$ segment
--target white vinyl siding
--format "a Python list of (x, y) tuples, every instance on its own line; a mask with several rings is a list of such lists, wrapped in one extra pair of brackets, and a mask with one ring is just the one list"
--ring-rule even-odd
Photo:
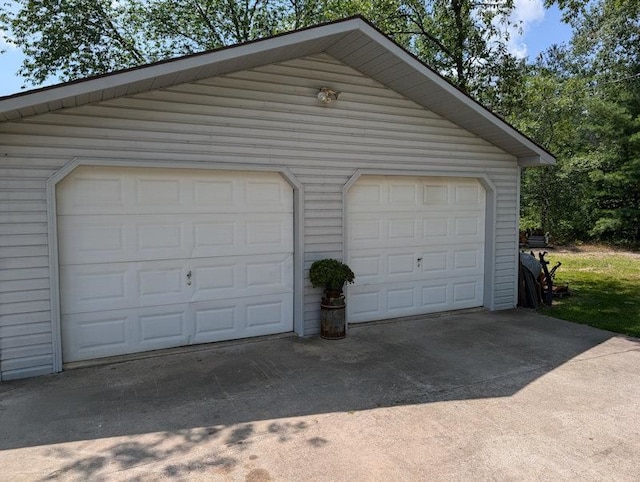
[[(265, 66), (200, 81), (30, 117), (21, 121), (0, 123), (0, 284), (0, 309), (0, 369), (4, 380), (51, 372), (52, 349), (50, 329), (44, 330), (50, 318), (48, 292), (49, 267), (46, 224), (45, 185), (49, 176), (76, 157), (158, 162), (234, 163), (287, 166), (304, 186), (304, 237), (305, 275), (312, 261), (326, 257), (342, 257), (342, 187), (358, 169), (384, 169), (420, 171), (427, 175), (472, 171), (486, 176), (496, 187), (496, 204), (494, 309), (509, 308), (514, 304), (518, 166), (515, 157), (444, 119), (329, 56), (324, 54)], [(305, 281), (304, 315), (306, 335), (319, 332), (319, 293)], [(338, 101), (322, 106), (315, 97), (319, 88), (326, 85), (342, 92)]]

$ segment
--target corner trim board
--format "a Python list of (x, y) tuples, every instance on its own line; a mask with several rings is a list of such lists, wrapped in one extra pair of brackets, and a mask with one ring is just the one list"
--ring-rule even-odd
[(518, 293), (519, 289), (519, 267), (520, 263), (519, 259), (520, 251), (520, 238), (519, 240), (520, 227), (521, 194), (521, 183), (523, 168), (518, 165), (518, 170), (516, 190), (516, 239), (515, 244), (514, 289), (513, 307), (517, 307), (519, 299)]

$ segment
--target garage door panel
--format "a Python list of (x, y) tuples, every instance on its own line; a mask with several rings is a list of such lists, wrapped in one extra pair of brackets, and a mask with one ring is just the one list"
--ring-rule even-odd
[(77, 264), (139, 261), (172, 258), (187, 258), (191, 253), (193, 241), (191, 223), (174, 215), (119, 216), (113, 215), (98, 216), (94, 215), (58, 216), (59, 258), (61, 264)]
[(137, 221), (134, 228), (135, 232), (134, 239), (135, 237), (134, 255), (139, 259), (153, 259), (159, 256), (174, 256), (188, 253), (188, 247), (189, 243), (188, 234), (186, 223), (173, 219), (168, 219), (163, 222), (159, 221)]
[(394, 245), (413, 245), (420, 240), (419, 231), (419, 220), (411, 218), (394, 218), (387, 220), (386, 228), (387, 239)]
[(368, 321), (385, 318), (380, 313), (386, 313), (386, 304), (383, 303), (384, 297), (384, 293), (378, 284), (373, 286), (352, 286), (348, 288), (347, 295), (348, 301), (347, 305), (349, 310), (349, 322)]
[(421, 306), (425, 312), (435, 312), (448, 309), (450, 305), (449, 300), (451, 298), (450, 289), (447, 282), (439, 280), (427, 283), (423, 283), (420, 288), (421, 290)]
[(60, 243), (59, 258), (61, 264), (73, 264), (127, 262), (179, 258), (261, 254), (291, 252), (293, 248), (293, 220), (289, 213), (216, 215), (214, 221), (211, 215), (198, 214), (185, 219), (183, 215), (96, 216), (90, 215), (62, 216), (57, 219)]
[(292, 330), (291, 321), (293, 317), (293, 293), (278, 293), (247, 298), (212, 300), (190, 303), (96, 312), (79, 313), (62, 316), (61, 321), (65, 327), (63, 331), (64, 361), (68, 362), (199, 343), (203, 343), (286, 332)]
[(130, 333), (131, 329), (130, 314), (123, 312), (119, 313), (113, 313), (94, 319), (88, 317), (84, 318), (78, 315), (70, 316), (62, 316), (61, 322), (70, 329), (63, 331), (62, 343), (66, 350), (65, 361), (76, 361), (81, 359), (90, 358), (128, 353), (130, 348), (129, 344), (132, 338)]
[(350, 188), (349, 193), (349, 197), (352, 204), (352, 212), (377, 212), (377, 209), (383, 205), (386, 192), (383, 192), (386, 187), (383, 183), (379, 182), (371, 177), (368, 177), (367, 180), (361, 178), (357, 183)]
[(92, 174), (91, 170), (83, 168), (76, 170), (57, 186), (57, 200), (56, 207), (58, 214), (101, 213), (107, 211), (122, 212), (126, 204), (125, 194), (128, 190), (124, 186), (128, 181), (114, 171)]
[(472, 241), (483, 242), (483, 227), (480, 223), (480, 217), (478, 212), (474, 216), (457, 216), (452, 219), (453, 229), (452, 229), (454, 237), (461, 242), (467, 242)]
[(62, 316), (61, 321), (66, 329), (62, 331), (62, 339), (64, 350), (64, 361), (69, 362), (125, 354), (133, 352), (166, 348), (188, 344), (192, 329), (187, 312), (188, 304), (176, 304), (169, 306), (156, 306), (133, 309), (81, 313)]
[(454, 205), (469, 205), (476, 206), (484, 204), (484, 190), (480, 189), (476, 182), (472, 181), (474, 185), (464, 185), (456, 184), (453, 186), (454, 192)]
[(453, 303), (455, 308), (464, 308), (474, 306), (478, 306), (474, 303), (480, 302), (482, 280), (476, 279), (466, 279), (468, 280), (452, 283), (453, 293)]
[(476, 247), (474, 248), (460, 248), (453, 250), (453, 270), (458, 273), (462, 273), (464, 271), (466, 275), (471, 270), (482, 270), (482, 252)]
[(401, 207), (412, 204), (418, 204), (418, 193), (419, 187), (413, 183), (399, 182), (391, 181), (388, 186), (388, 197), (390, 206), (397, 205)]
[(61, 314), (129, 308), (176, 303), (187, 303), (190, 299), (192, 289), (187, 284), (187, 274), (189, 270), (186, 260), (161, 260), (157, 261), (136, 263), (91, 264), (60, 266), (61, 293)]
[(445, 276), (449, 269), (451, 255), (446, 247), (435, 247), (428, 252), (423, 252), (422, 254), (421, 271), (429, 276)]
[(157, 174), (150, 176), (141, 175), (134, 177), (134, 187), (131, 193), (132, 197), (127, 204), (131, 207), (135, 207), (141, 212), (156, 212), (161, 205), (163, 209), (176, 209), (180, 212), (185, 212), (189, 207), (190, 201), (185, 180), (175, 178), (174, 176), (168, 177)]
[(192, 308), (195, 323), (194, 338), (194, 343), (205, 343), (225, 340), (233, 337), (239, 330), (238, 324), (243, 320), (242, 307), (233, 301), (227, 300), (222, 301), (202, 303)]
[(186, 313), (183, 311), (176, 311), (175, 305), (166, 308), (160, 313), (143, 314), (139, 316), (140, 342), (141, 345), (151, 347), (155, 349), (159, 344), (163, 347), (182, 345), (188, 343), (188, 334)]
[(450, 187), (448, 183), (438, 183), (434, 180), (423, 183), (423, 197), (422, 195), (423, 204), (431, 206), (437, 206), (440, 210), (450, 205)]
[(350, 249), (360, 249), (431, 245), (438, 244), (465, 243), (482, 243), (484, 239), (484, 226), (480, 223), (484, 213), (479, 211), (475, 213), (455, 211), (445, 218), (441, 213), (430, 215), (420, 214), (413, 219), (390, 213), (362, 213), (350, 215), (349, 229)]
[(460, 281), (456, 278), (416, 281), (358, 286), (350, 286), (348, 290), (349, 322), (369, 321), (402, 316), (409, 316), (421, 313), (432, 313), (445, 310), (470, 308), (482, 305), (483, 283), (483, 275), (467, 276), (464, 281)]
[(272, 255), (270, 260), (266, 256), (259, 260), (247, 262), (245, 266), (246, 278), (246, 288), (254, 290), (272, 289), (276, 289), (280, 291), (291, 291), (293, 288), (293, 280), (290, 275), (293, 264), (293, 256), (285, 256), (282, 260)]
[(59, 271), (61, 297), (61, 313), (66, 314), (104, 309), (122, 308), (133, 305), (136, 294), (129, 289), (134, 283), (133, 272), (129, 266), (125, 264), (115, 265), (79, 265), (61, 266)]
[[(424, 266), (420, 266), (418, 261), (422, 256), (423, 263), (430, 258), (421, 252), (406, 248), (399, 248), (380, 253), (375, 249), (358, 251), (350, 255), (350, 263), (355, 275), (355, 285), (379, 284), (396, 281), (405, 281), (415, 279), (421, 279)], [(446, 252), (444, 252), (444, 260), (437, 254), (433, 255), (435, 259), (428, 265), (430, 269), (437, 263), (443, 263), (446, 267)]]
[(485, 191), (475, 179), (377, 176), (363, 176), (348, 193), (348, 261), (356, 275), (355, 285), (349, 286), (348, 321), (363, 321), (477, 306), (481, 306), (483, 297)]
[(275, 255), (265, 255), (257, 259), (249, 260), (242, 257), (215, 258), (199, 260), (199, 266), (193, 270), (192, 276), (194, 291), (191, 301), (199, 301), (205, 299), (219, 299), (244, 297), (283, 293), (293, 293), (293, 256), (289, 254), (279, 254)]
[(371, 280), (375, 281), (379, 277), (382, 270), (382, 255), (376, 252), (366, 253), (357, 252), (350, 255), (349, 260), (349, 264), (355, 275), (356, 275), (355, 282), (359, 284), (365, 284)]
[(401, 286), (396, 286), (388, 288), (385, 293), (386, 297), (387, 311), (391, 316), (400, 316), (413, 313), (415, 307), (418, 302), (418, 294), (417, 296), (418, 287), (414, 284)]
[(188, 269), (181, 263), (175, 266), (166, 266), (166, 263), (144, 263), (139, 266), (139, 270), (135, 273), (137, 282), (138, 292), (138, 297), (141, 301), (140, 305), (166, 304), (169, 298), (178, 298), (176, 299), (171, 299), (171, 302), (184, 302), (189, 295), (185, 271)]
[(91, 312), (62, 316), (62, 323), (69, 329), (63, 330), (63, 343), (65, 347), (65, 362), (125, 354), (133, 352), (166, 348), (197, 343), (205, 343), (252, 336), (259, 336), (290, 331), (289, 321), (293, 316), (293, 295), (289, 293), (258, 296), (249, 299), (211, 300), (188, 304), (179, 304), (102, 312)]
[(349, 209), (351, 213), (369, 213), (392, 212), (397, 213), (410, 212), (410, 213), (435, 207), (441, 212), (464, 208), (484, 208), (485, 202), (485, 192), (475, 179), (453, 178), (405, 178), (394, 176), (364, 176), (349, 190), (349, 197), (352, 205)]
[(288, 253), (293, 251), (293, 223), (292, 216), (287, 213), (269, 213), (269, 215), (254, 215), (216, 216), (217, 221), (215, 222), (205, 220), (194, 223), (194, 245), (189, 256), (193, 258), (221, 256), (250, 255)]
[(176, 259), (145, 262), (62, 266), (60, 270), (62, 292), (61, 312), (65, 314), (91, 311), (120, 309), (215, 299), (234, 298), (293, 292), (293, 255), (286, 253), (263, 255), (257, 259), (241, 256), (194, 259)]
[[(252, 297), (248, 298), (213, 300), (192, 303), (190, 309), (195, 322), (194, 343), (205, 343), (245, 337), (258, 336), (279, 333), (290, 330), (288, 322), (293, 316), (293, 293), (280, 293)], [(236, 336), (239, 332), (242, 336)]]
[(239, 174), (235, 171), (210, 171), (206, 170), (129, 168), (125, 170), (115, 167), (87, 167), (78, 168), (59, 184), (57, 210), (60, 215), (74, 214), (155, 214), (161, 206), (162, 212), (174, 214), (219, 213), (293, 212), (293, 202), (288, 185), (278, 173), (264, 172), (260, 173), (248, 172)]
[(356, 276), (355, 281), (356, 285), (402, 281), (419, 280), (431, 277), (447, 278), (461, 276), (482, 274), (484, 269), (484, 251), (482, 247), (476, 244), (462, 244), (450, 246), (426, 246), (419, 250), (414, 248), (389, 248), (383, 251), (376, 248), (356, 250), (350, 251), (350, 265)]
[(217, 250), (232, 247), (242, 238), (241, 231), (239, 224), (235, 218), (226, 218), (216, 217), (215, 221), (211, 219), (194, 220), (193, 224), (194, 240), (195, 249), (204, 251), (208, 249), (211, 250)]
[(369, 246), (369, 243), (373, 243), (380, 242), (383, 238), (383, 221), (379, 216), (373, 215), (366, 216), (362, 215), (358, 216), (353, 215), (350, 219), (349, 228), (352, 247), (356, 248), (363, 246)]
[(413, 252), (409, 253), (386, 253), (386, 273), (388, 279), (412, 277), (418, 270), (418, 260), (420, 257), (417, 253)]
[(195, 242), (190, 257), (232, 256), (237, 255), (252, 255), (276, 253), (285, 253), (293, 251), (293, 223), (292, 216), (286, 213), (271, 213), (268, 217), (251, 215), (238, 215), (231, 221), (222, 216), (220, 223), (200, 222), (195, 225)]
[(92, 260), (98, 262), (103, 259), (119, 259), (127, 255), (127, 239), (126, 235), (127, 229), (122, 221), (114, 218), (108, 219), (96, 219), (92, 216), (81, 219), (74, 217), (59, 216), (57, 222), (59, 245), (59, 260), (60, 264), (80, 263)]
[(449, 234), (452, 231), (450, 227), (451, 223), (450, 219), (439, 214), (431, 218), (423, 218), (422, 227), (422, 234), (424, 242), (435, 243), (445, 243), (450, 239)]
[(165, 169), (97, 168), (83, 167), (61, 182), (57, 194), (63, 360), (67, 362), (205, 342), (292, 331), (293, 327), (293, 190), (278, 174)]
[(423, 260), (420, 268), (425, 277), (435, 277), (444, 278), (479, 275), (483, 273), (484, 269), (484, 250), (482, 246), (474, 245), (459, 245), (438, 251), (436, 246), (435, 250), (423, 251), (422, 256)]
[(266, 333), (271, 332), (272, 327), (280, 325), (283, 316), (288, 305), (285, 301), (280, 299), (266, 300), (259, 300), (255, 299), (248, 303), (246, 309), (246, 316), (247, 330), (253, 333)]

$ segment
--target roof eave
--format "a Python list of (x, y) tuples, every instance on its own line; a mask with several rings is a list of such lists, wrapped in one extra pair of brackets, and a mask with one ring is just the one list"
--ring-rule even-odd
[[(556, 161), (554, 156), (541, 146), (458, 88), (415, 56), (394, 42), (371, 24), (364, 21), (360, 29), (372, 40), (433, 83), (440, 89), (448, 93), (450, 97), (440, 96), (436, 99), (430, 97), (428, 93), (423, 94), (426, 100), (419, 100), (420, 94), (412, 92), (410, 98), (438, 114), (492, 142), (491, 135), (483, 134), (482, 129), (475, 130), (465, 126), (470, 115), (475, 116), (480, 119), (493, 129), (502, 131), (509, 139), (509, 144), (514, 144), (514, 148), (510, 148), (502, 143), (494, 143), (517, 158), (520, 165), (522, 160), (536, 166), (553, 165)], [(402, 93), (402, 89), (390, 82), (387, 86)], [(366, 69), (354, 66), (366, 74)], [(340, 55), (330, 53), (340, 59)]]
[(556, 158), (548, 154), (546, 155), (537, 155), (523, 156), (518, 158), (518, 165), (521, 167), (538, 167), (556, 165)]
[[(0, 122), (138, 93), (299, 57), (326, 52), (410, 99), (513, 155), (523, 167), (555, 164), (553, 155), (512, 126), (477, 102), (393, 41), (361, 16), (348, 19), (202, 53), (133, 68), (108, 74), (20, 93), (0, 99)], [(404, 67), (409, 76), (393, 77), (394, 68), (387, 69), (386, 74), (377, 70), (358, 55), (360, 48), (371, 49), (395, 66)], [(407, 86), (406, 78), (411, 77), (412, 82)]]
[[(309, 28), (223, 48), (216, 50), (158, 62), (111, 73), (22, 92), (0, 98), (0, 121), (13, 120), (58, 109), (62, 107), (72, 107), (83, 104), (76, 99), (89, 98), (103, 100), (153, 89), (161, 88), (181, 82), (186, 82), (238, 70), (238, 66), (252, 67), (299, 56), (322, 52), (342, 36), (357, 28), (362, 21), (359, 17), (343, 21), (327, 24), (319, 28)], [(295, 55), (284, 53), (292, 45), (296, 45)], [(146, 83), (150, 86), (145, 89), (134, 88)], [(215, 72), (210, 72), (207, 67), (216, 66)]]

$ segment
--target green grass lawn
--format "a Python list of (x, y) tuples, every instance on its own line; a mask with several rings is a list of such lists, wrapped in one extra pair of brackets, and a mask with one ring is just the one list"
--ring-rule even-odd
[(556, 272), (555, 285), (567, 284), (574, 295), (559, 300), (555, 299), (551, 308), (542, 308), (543, 313), (558, 318), (588, 325), (640, 338), (640, 255), (636, 254), (601, 251), (571, 252), (562, 250), (557, 252), (549, 251), (547, 258), (552, 266), (558, 261), (563, 264)]

